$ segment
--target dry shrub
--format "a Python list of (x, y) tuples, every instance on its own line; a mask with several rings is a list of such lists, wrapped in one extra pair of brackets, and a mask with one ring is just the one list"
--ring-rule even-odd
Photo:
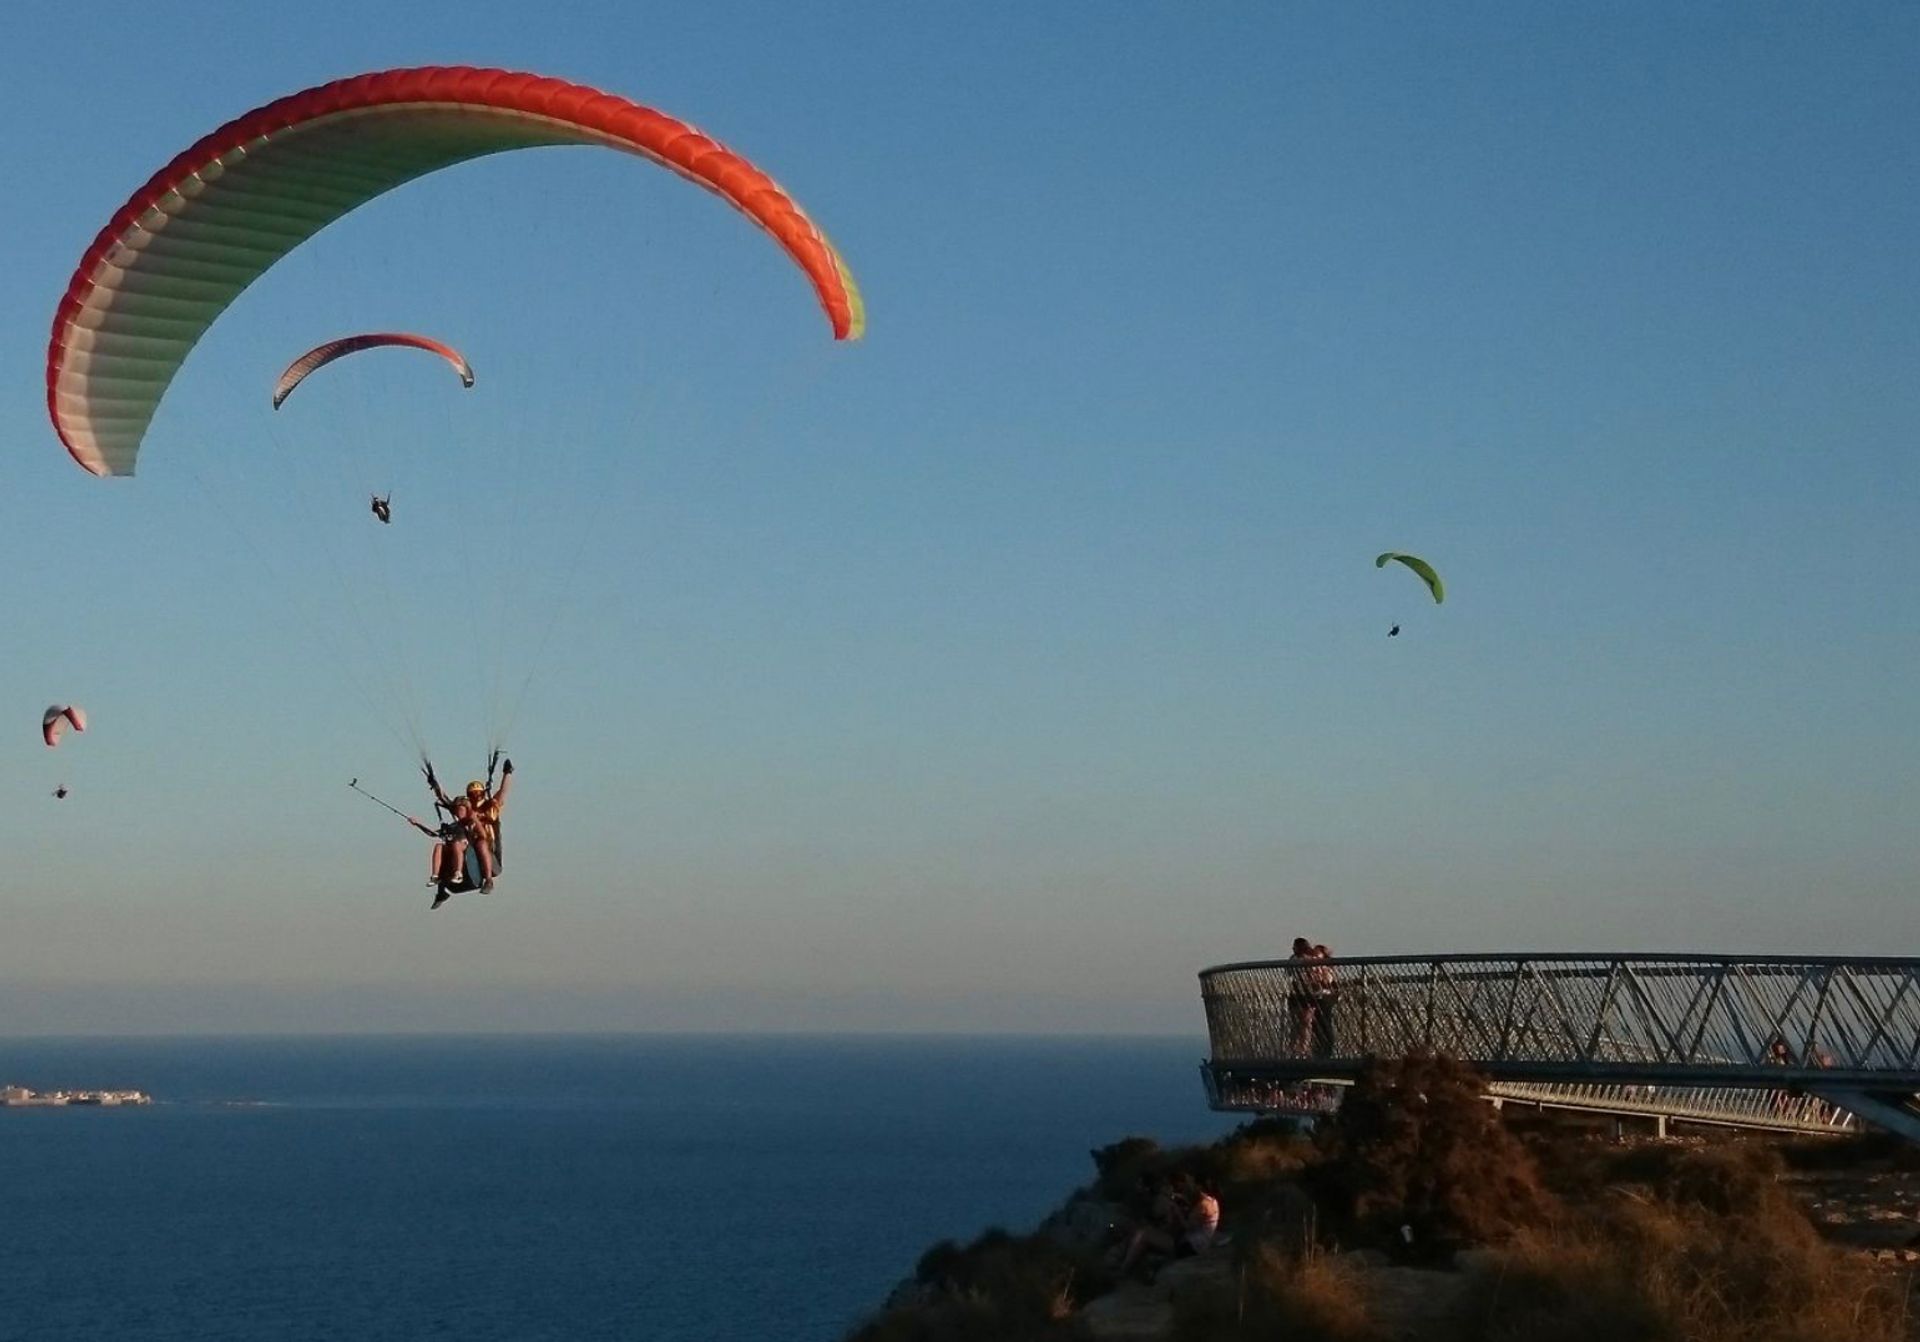
[(1161, 1148), (1153, 1139), (1133, 1136), (1090, 1152), (1097, 1171), (1093, 1194), (1107, 1200), (1131, 1205), (1138, 1215), (1146, 1215), (1150, 1201), (1149, 1187), (1184, 1174), (1204, 1182), (1214, 1178), (1223, 1157), (1218, 1146)]
[(914, 1274), (925, 1295), (920, 1302), (890, 1310), (851, 1333), (848, 1342), (987, 1342), (1068, 1339), (1082, 1335), (1073, 1314), (1084, 1301), (1106, 1290), (1111, 1284), (1099, 1262), (1043, 1236), (1014, 1236), (993, 1228), (965, 1247), (946, 1240), (924, 1253)]
[(1920, 1170), (1920, 1147), (1896, 1134), (1879, 1129), (1842, 1136), (1810, 1136), (1779, 1143), (1779, 1149), (1786, 1164), (1792, 1169), (1807, 1171), (1879, 1168), (1902, 1171)]
[(1502, 1124), (1484, 1097), (1486, 1081), (1464, 1064), (1448, 1058), (1412, 1055), (1404, 1060), (1375, 1063), (1359, 1078), (1333, 1122), (1323, 1130), (1323, 1163), (1310, 1174), (1310, 1183), (1330, 1216), (1355, 1240), (1403, 1249), (1401, 1226), (1410, 1228), (1414, 1251), (1441, 1255), (1462, 1244), (1495, 1242), (1521, 1228), (1544, 1224), (1555, 1212), (1555, 1201), (1542, 1184), (1533, 1156)]
[(1696, 1207), (1724, 1216), (1761, 1216), (1784, 1210), (1804, 1225), (1796, 1206), (1780, 1186), (1785, 1164), (1774, 1147), (1754, 1143), (1731, 1143), (1709, 1146), (1648, 1145), (1621, 1150), (1601, 1165), (1607, 1184), (1642, 1184), (1664, 1200), (1680, 1206)]
[[(1549, 1336), (1560, 1342), (1741, 1342), (1764, 1337), (1772, 1342), (1897, 1342), (1906, 1337), (1904, 1294), (1899, 1285), (1825, 1245), (1790, 1200), (1772, 1188), (1734, 1215), (1711, 1206), (1728, 1192), (1724, 1185), (1681, 1178), (1672, 1183), (1673, 1197), (1658, 1197), (1622, 1189), (1576, 1224), (1523, 1232), (1503, 1251), (1498, 1269), (1485, 1276), (1460, 1312), (1463, 1336), (1505, 1342)], [(1695, 1159), (1682, 1175), (1724, 1174), (1741, 1162)]]
[(1095, 1189), (1099, 1195), (1114, 1200), (1123, 1200), (1139, 1180), (1161, 1174), (1168, 1162), (1168, 1154), (1162, 1150), (1157, 1141), (1147, 1137), (1130, 1136), (1090, 1152), (1097, 1174)]
[(1297, 1258), (1316, 1252), (1320, 1242), (1320, 1214), (1314, 1200), (1299, 1183), (1277, 1181), (1265, 1184), (1247, 1186), (1234, 1193), (1233, 1210), (1230, 1222), (1223, 1209), (1223, 1225), (1231, 1224), (1231, 1254), (1243, 1266), (1249, 1259), (1270, 1251)]
[[(1289, 1124), (1254, 1123), (1209, 1148), (1163, 1149), (1147, 1138), (1129, 1138), (1094, 1152), (1099, 1188), (1111, 1202), (1140, 1201), (1153, 1182), (1185, 1173), (1220, 1186), (1224, 1226), (1233, 1231), (1231, 1285), (1201, 1277), (1174, 1297), (1179, 1342), (1252, 1342), (1269, 1339), (1376, 1342), (1381, 1284), (1349, 1260), (1315, 1252), (1316, 1206), (1337, 1236), (1399, 1248), (1399, 1226), (1412, 1225), (1418, 1249), (1478, 1241), (1504, 1245), (1472, 1280), (1458, 1310), (1428, 1319), (1427, 1337), (1462, 1342), (1894, 1342), (1907, 1338), (1906, 1273), (1882, 1273), (1825, 1245), (1781, 1179), (1785, 1166), (1774, 1145), (1755, 1142), (1613, 1146), (1571, 1125), (1536, 1125), (1523, 1144), (1484, 1101), (1481, 1078), (1443, 1058), (1413, 1058), (1371, 1068), (1315, 1143), (1303, 1143)], [(1110, 1285), (1093, 1251), (993, 1230), (968, 1245), (939, 1244), (920, 1260), (920, 1302), (885, 1313), (851, 1335), (851, 1342), (1053, 1342), (1086, 1336), (1074, 1311)], [(1869, 1139), (1791, 1150), (1786, 1164), (1845, 1164), (1841, 1153), (1883, 1168), (1900, 1153)]]
[(1176, 1342), (1242, 1342), (1283, 1338), (1290, 1342), (1379, 1342), (1386, 1335), (1369, 1310), (1362, 1274), (1339, 1257), (1316, 1254), (1296, 1258), (1269, 1246), (1250, 1254), (1233, 1284), (1184, 1292), (1174, 1298)]
[(1215, 1146), (1211, 1153), (1215, 1158), (1210, 1172), (1223, 1186), (1248, 1186), (1278, 1179), (1293, 1179), (1315, 1155), (1313, 1144), (1290, 1120), (1263, 1119), (1243, 1125)]
[(1547, 1337), (1563, 1342), (1679, 1342), (1686, 1336), (1658, 1298), (1666, 1291), (1649, 1291), (1638, 1269), (1644, 1265), (1605, 1239), (1533, 1229), (1519, 1233), (1503, 1251), (1498, 1269), (1481, 1279), (1460, 1310), (1460, 1336), (1494, 1342), (1528, 1342)]
[(937, 1298), (986, 1299), (1000, 1303), (1013, 1312), (1051, 1318), (1071, 1311), (1077, 1304), (1112, 1285), (1096, 1260), (1043, 1235), (1014, 1236), (998, 1228), (990, 1230), (962, 1249), (946, 1241), (925, 1253), (916, 1268), (915, 1278)]
[(1037, 1320), (1009, 1317), (991, 1302), (976, 1300), (943, 1300), (927, 1306), (909, 1306), (890, 1310), (848, 1334), (847, 1342), (1075, 1342), (1088, 1336), (1076, 1320)]

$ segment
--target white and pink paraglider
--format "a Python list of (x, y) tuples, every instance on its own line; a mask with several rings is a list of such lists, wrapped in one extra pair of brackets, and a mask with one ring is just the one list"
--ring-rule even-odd
[[(65, 732), (70, 728), (74, 733), (84, 733), (87, 729), (87, 720), (84, 710), (77, 706), (56, 704), (49, 707), (43, 716), (42, 727), (43, 739), (47, 747), (52, 748), (57, 746)], [(64, 799), (71, 790), (62, 782), (52, 794), (57, 799)]]
[(83, 733), (88, 729), (84, 709), (73, 705), (53, 705), (48, 708), (43, 716), (42, 729), (44, 742), (49, 748), (57, 746), (63, 734), (70, 727), (75, 733)]

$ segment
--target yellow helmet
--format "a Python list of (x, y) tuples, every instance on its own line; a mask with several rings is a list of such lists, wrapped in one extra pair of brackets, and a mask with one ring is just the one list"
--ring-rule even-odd
[(465, 791), (469, 796), (478, 795), (484, 795), (486, 791), (486, 787), (484, 783), (478, 780), (472, 780), (466, 786)]

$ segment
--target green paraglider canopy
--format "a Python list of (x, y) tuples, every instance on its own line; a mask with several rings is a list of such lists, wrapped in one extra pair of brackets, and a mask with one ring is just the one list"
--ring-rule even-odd
[(1441, 578), (1431, 565), (1415, 555), (1387, 551), (1376, 558), (1376, 568), (1383, 568), (1389, 561), (1397, 561), (1417, 574), (1429, 589), (1436, 604), (1444, 602), (1444, 586)]

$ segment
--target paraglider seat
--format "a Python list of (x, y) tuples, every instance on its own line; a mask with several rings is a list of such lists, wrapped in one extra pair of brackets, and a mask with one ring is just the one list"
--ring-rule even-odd
[(456, 894), (479, 890), (485, 881), (484, 871), (478, 853), (470, 846), (465, 854), (462, 868), (454, 881), (448, 884), (446, 888), (449, 893)]

